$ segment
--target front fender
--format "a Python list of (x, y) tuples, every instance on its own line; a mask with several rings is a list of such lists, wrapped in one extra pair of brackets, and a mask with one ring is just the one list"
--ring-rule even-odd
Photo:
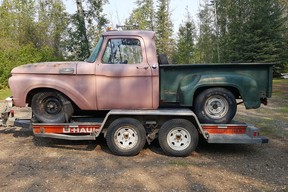
[(229, 88), (229, 87), (237, 89), (242, 97), (246, 108), (258, 108), (261, 104), (259, 95), (260, 95), (258, 86), (256, 81), (252, 78), (247, 76), (240, 75), (218, 74), (195, 74), (191, 75), (186, 75), (180, 82), (178, 89), (179, 101), (181, 105), (188, 106), (193, 105), (194, 95), (197, 90), (202, 88), (219, 87)]
[(80, 109), (87, 110), (92, 110), (97, 108), (96, 104), (96, 100), (95, 85), (91, 85), (91, 83), (86, 82), (92, 82), (89, 76), (83, 76), (80, 78), (75, 75), (66, 75), (59, 76), (49, 75), (45, 75), (45, 77), (38, 75), (30, 75), (28, 79), (26, 75), (13, 75), (9, 80), (9, 85), (13, 95), (13, 101), (15, 106), (21, 107), (25, 106), (27, 97), (30, 92), (36, 89), (53, 89), (58, 91), (64, 94), (76, 104)]

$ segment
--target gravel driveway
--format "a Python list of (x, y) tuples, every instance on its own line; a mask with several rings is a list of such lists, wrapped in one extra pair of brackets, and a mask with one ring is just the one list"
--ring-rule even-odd
[[(111, 155), (104, 139), (100, 137), (97, 141), (87, 142), (63, 141), (59, 140), (34, 138), (31, 132), (20, 128), (10, 127), (0, 127), (0, 191), (94, 191), (288, 191), (288, 120), (285, 114), (280, 115), (272, 109), (278, 104), (277, 100), (271, 100), (272, 104), (266, 107), (264, 106), (257, 110), (246, 110), (239, 106), (236, 118), (263, 127), (263, 132), (270, 134), (268, 130), (283, 131), (278, 134), (272, 134), (268, 144), (238, 145), (208, 144), (203, 141), (191, 156), (183, 158), (169, 157), (164, 155), (158, 143), (154, 142), (142, 150), (140, 154), (134, 157), (122, 157)], [(16, 117), (30, 117), (30, 110), (26, 108), (16, 109)]]

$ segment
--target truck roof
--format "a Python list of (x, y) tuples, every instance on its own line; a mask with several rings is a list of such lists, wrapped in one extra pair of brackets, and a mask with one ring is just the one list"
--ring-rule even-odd
[(154, 37), (155, 36), (155, 32), (154, 31), (138, 30), (125, 30), (121, 31), (111, 30), (112, 31), (107, 31), (103, 33), (103, 36), (138, 36), (150, 38), (150, 39)]

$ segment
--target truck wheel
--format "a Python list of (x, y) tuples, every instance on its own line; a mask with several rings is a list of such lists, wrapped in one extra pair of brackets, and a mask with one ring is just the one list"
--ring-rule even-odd
[(66, 120), (70, 119), (74, 112), (74, 111), (73, 107), (70, 101), (64, 96), (60, 93), (55, 91), (52, 91), (48, 92), (41, 92), (34, 95), (32, 99), (32, 103), (31, 106), (34, 117), (40, 122), (47, 123), (62, 123), (66, 122)]
[(109, 148), (113, 154), (123, 156), (132, 156), (136, 155), (141, 151), (144, 146), (146, 142), (146, 132), (143, 126), (138, 120), (131, 118), (122, 118), (114, 120), (108, 128), (106, 137), (106, 141)]
[(176, 156), (180, 157), (185, 156), (189, 156), (196, 148), (198, 144), (199, 137), (198, 132), (194, 125), (189, 121), (185, 119), (173, 119), (164, 123), (161, 127), (159, 131), (159, 136), (158, 140), (161, 147), (165, 154), (171, 156)]
[(210, 88), (200, 93), (195, 100), (194, 111), (198, 118), (201, 123), (224, 123), (222, 124), (228, 123), (234, 118), (237, 109), (236, 100), (234, 96), (229, 90), (222, 88)]

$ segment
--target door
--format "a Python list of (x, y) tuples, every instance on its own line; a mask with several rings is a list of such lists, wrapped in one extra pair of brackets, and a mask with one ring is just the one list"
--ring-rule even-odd
[(145, 49), (143, 49), (143, 40), (140, 38), (134, 38), (120, 37), (106, 40), (104, 51), (101, 57), (101, 62), (97, 64), (96, 71), (97, 103), (99, 110), (108, 109), (152, 109), (152, 72), (150, 67), (147, 62), (145, 55)]

